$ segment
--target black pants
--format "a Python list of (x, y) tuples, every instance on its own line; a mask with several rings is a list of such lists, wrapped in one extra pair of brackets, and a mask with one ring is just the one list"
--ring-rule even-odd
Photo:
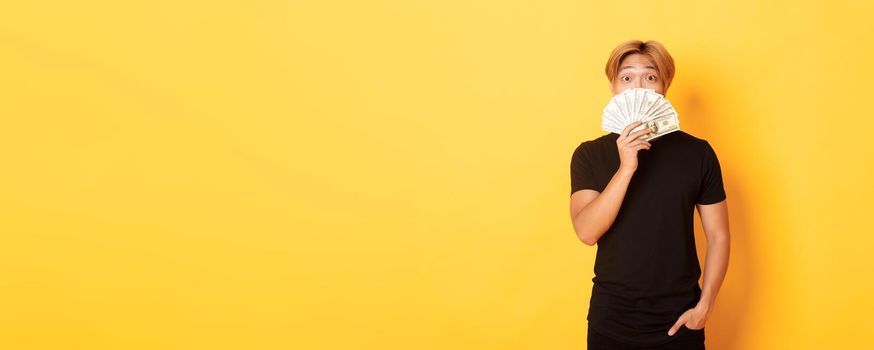
[(636, 350), (640, 349), (661, 350), (705, 350), (704, 337), (704, 329), (688, 333), (684, 337), (680, 337), (676, 333), (677, 338), (666, 344), (650, 347), (645, 347), (627, 344), (618, 341), (605, 335), (599, 333), (589, 328), (587, 338), (588, 350)]

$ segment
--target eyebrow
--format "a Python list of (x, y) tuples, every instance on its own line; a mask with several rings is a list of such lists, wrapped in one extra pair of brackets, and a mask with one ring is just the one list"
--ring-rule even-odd
[[(620, 69), (620, 71), (621, 71), (625, 69), (631, 68), (635, 68), (632, 66), (625, 66)], [(658, 70), (653, 66), (648, 66), (650, 65), (643, 67), (646, 68), (656, 70)]]

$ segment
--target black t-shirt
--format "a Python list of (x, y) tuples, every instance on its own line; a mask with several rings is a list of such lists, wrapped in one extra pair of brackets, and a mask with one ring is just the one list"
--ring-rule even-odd
[[(698, 283), (701, 273), (695, 245), (693, 216), (695, 204), (714, 204), (726, 198), (723, 186), (720, 166), (715, 152), (707, 141), (678, 130), (651, 141), (652, 148), (638, 151), (638, 167), (633, 175), (618, 213), (612, 225), (597, 242), (597, 253), (594, 268), (595, 275), (588, 316), (589, 327), (598, 332), (630, 344), (643, 346), (664, 344), (678, 337), (693, 335), (705, 329), (693, 330), (682, 326), (673, 337), (666, 334), (682, 313), (696, 305), (701, 295), (701, 289)], [(574, 151), (571, 163), (571, 193), (584, 189), (603, 191), (620, 166), (620, 159), (616, 143), (619, 134), (610, 133), (592, 140), (582, 142)]]

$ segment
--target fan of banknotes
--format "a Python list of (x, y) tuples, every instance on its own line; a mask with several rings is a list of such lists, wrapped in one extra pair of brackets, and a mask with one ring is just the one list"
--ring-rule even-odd
[(644, 122), (630, 132), (633, 133), (644, 128), (650, 128), (652, 132), (637, 138), (643, 140), (652, 140), (671, 132), (679, 130), (679, 121), (677, 113), (673, 107), (664, 96), (652, 89), (638, 88), (631, 88), (613, 96), (608, 104), (604, 109), (602, 119), (602, 128), (606, 131), (621, 134), (625, 127), (636, 121)]

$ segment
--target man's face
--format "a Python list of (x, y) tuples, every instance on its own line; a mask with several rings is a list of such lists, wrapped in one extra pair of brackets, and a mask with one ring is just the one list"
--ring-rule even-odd
[(658, 93), (664, 95), (662, 79), (652, 61), (647, 56), (636, 53), (624, 57), (620, 65), (617, 76), (611, 84), (611, 89), (614, 96), (627, 89), (634, 88), (642, 88), (653, 89)]

